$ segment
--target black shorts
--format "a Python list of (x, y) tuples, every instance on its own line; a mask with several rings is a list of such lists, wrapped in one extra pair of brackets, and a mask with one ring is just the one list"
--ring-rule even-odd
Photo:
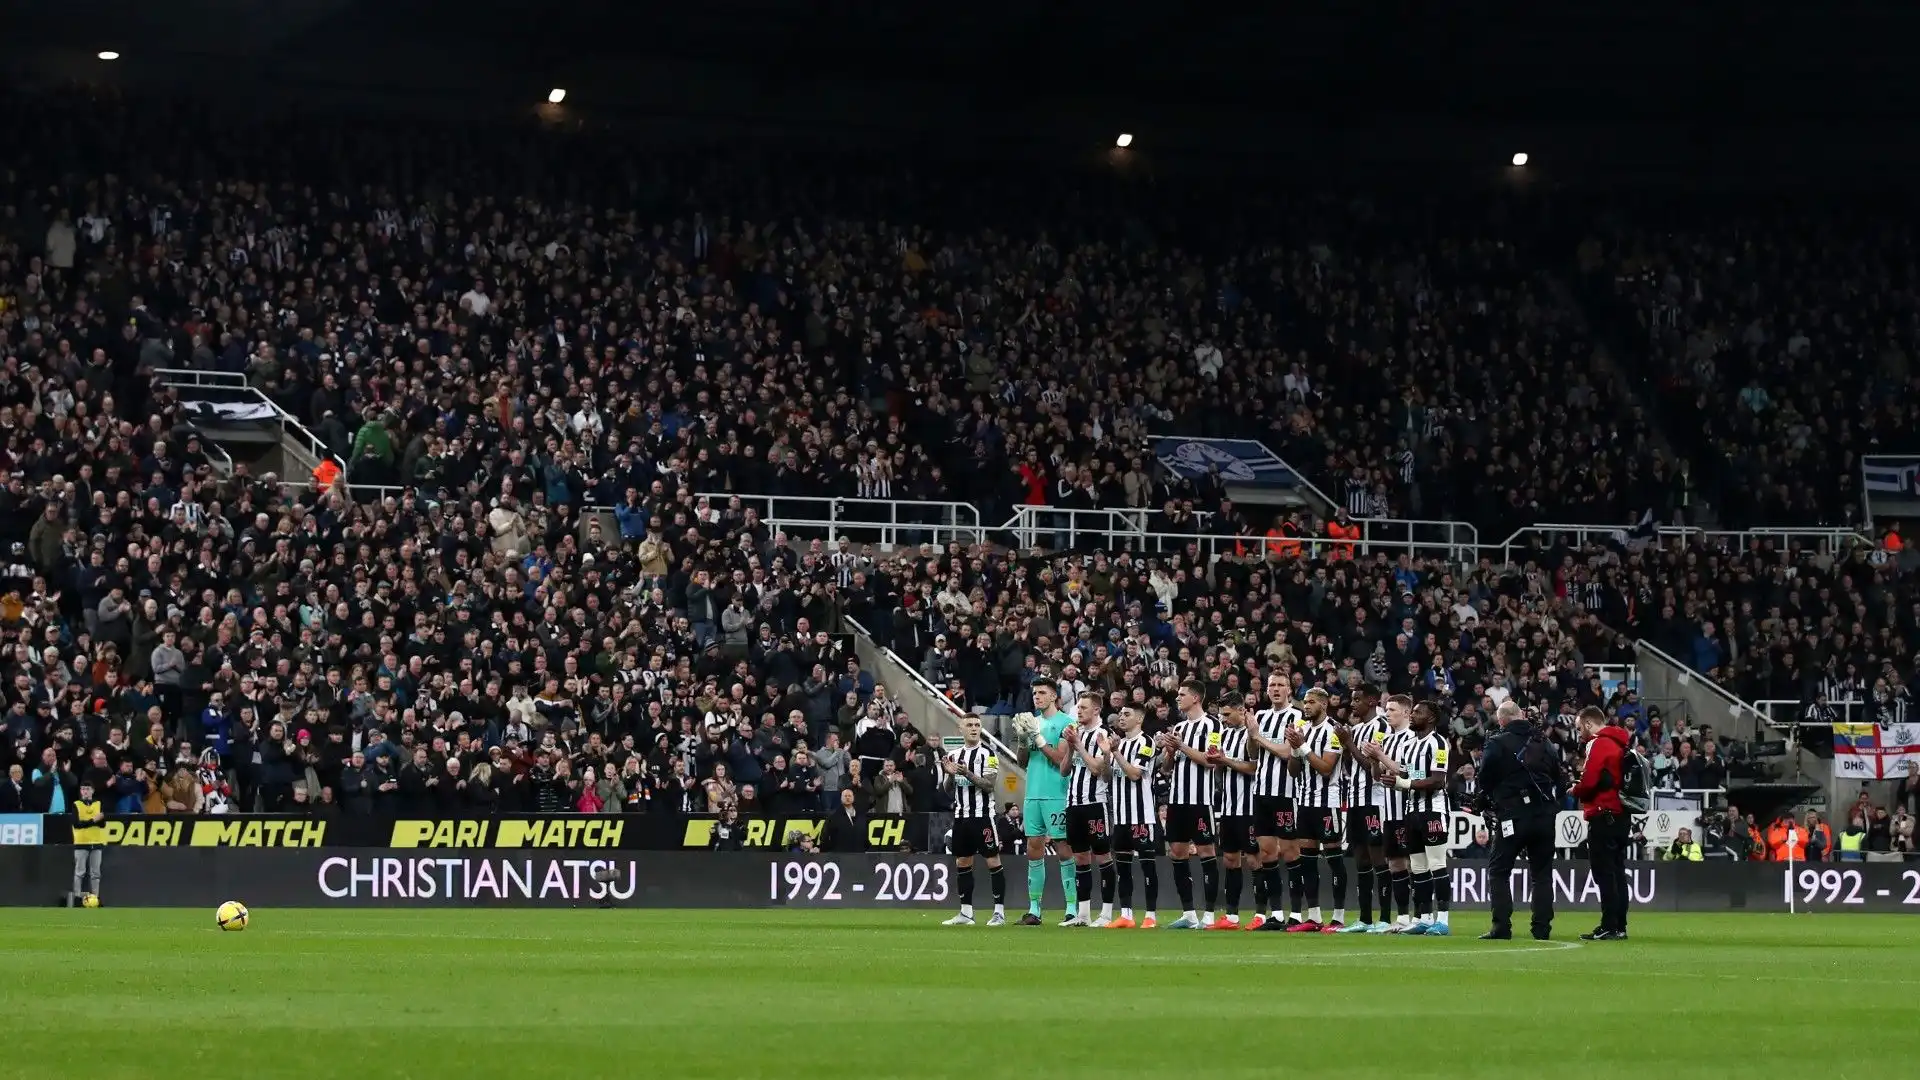
[(1167, 807), (1166, 840), (1170, 843), (1178, 843), (1211, 846), (1215, 841), (1212, 811), (1208, 806), (1172, 804)]
[(1424, 850), (1412, 843), (1413, 839), (1407, 819), (1392, 819), (1385, 822), (1385, 840), (1386, 852), (1390, 857), (1403, 858), (1409, 856), (1415, 850)]
[(1258, 796), (1255, 800), (1255, 821), (1256, 835), (1260, 837), (1272, 837), (1284, 840), (1293, 840), (1296, 836), (1296, 813), (1293, 800), (1283, 796)]
[(1447, 846), (1448, 840), (1448, 817), (1442, 814), (1426, 812), (1411, 813), (1407, 820), (1410, 844), (1414, 851), (1422, 851), (1427, 848)]
[(1132, 825), (1120, 825), (1113, 828), (1113, 849), (1117, 852), (1129, 852), (1144, 858), (1156, 858), (1162, 850), (1157, 826), (1144, 824)]
[(1340, 813), (1333, 807), (1300, 807), (1297, 811), (1299, 826), (1299, 840), (1317, 843), (1322, 849), (1338, 849), (1342, 842)]
[(1088, 804), (1077, 806), (1070, 806), (1067, 811), (1066, 843), (1073, 852), (1090, 852), (1103, 855), (1110, 851), (1111, 841), (1106, 818), (1106, 807), (1101, 804)]
[(1231, 815), (1222, 815), (1219, 821), (1219, 846), (1222, 853), (1235, 852), (1242, 853), (1258, 851), (1255, 833), (1255, 818), (1251, 816)]
[(1385, 838), (1383, 814), (1378, 806), (1368, 805), (1349, 808), (1346, 812), (1346, 836), (1352, 838), (1353, 844), (1377, 847), (1383, 845)]
[(992, 819), (972, 818), (957, 818), (953, 821), (951, 842), (952, 854), (956, 857), (994, 856), (999, 853), (998, 837)]

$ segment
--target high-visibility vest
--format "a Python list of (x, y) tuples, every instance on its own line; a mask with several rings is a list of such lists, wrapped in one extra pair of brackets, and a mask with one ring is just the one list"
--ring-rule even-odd
[(77, 846), (100, 846), (106, 844), (106, 831), (104, 827), (104, 813), (100, 802), (96, 799), (91, 802), (76, 800), (74, 804), (75, 824), (72, 831), (72, 843)]
[(1336, 521), (1327, 523), (1327, 535), (1336, 542), (1332, 547), (1329, 558), (1351, 560), (1355, 553), (1355, 543), (1361, 538), (1361, 527), (1356, 523), (1342, 524)]
[(1849, 831), (1841, 834), (1839, 842), (1839, 850), (1844, 854), (1850, 853), (1857, 854), (1864, 851), (1865, 833)]
[(321, 461), (312, 474), (313, 483), (316, 489), (323, 491), (331, 488), (341, 475), (341, 470), (332, 459), (328, 458)]
[(1267, 549), (1270, 556), (1279, 557), (1295, 557), (1301, 553), (1302, 547), (1290, 523), (1267, 530), (1266, 534), (1268, 538)]
[(1777, 822), (1767, 830), (1767, 839), (1769, 858), (1773, 861), (1804, 861), (1806, 830), (1796, 824), (1791, 826)]

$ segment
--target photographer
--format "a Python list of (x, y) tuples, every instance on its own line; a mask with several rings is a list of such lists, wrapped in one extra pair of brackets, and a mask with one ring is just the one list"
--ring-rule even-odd
[(1661, 852), (1660, 858), (1664, 861), (1685, 861), (1698, 862), (1703, 861), (1704, 855), (1701, 845), (1695, 842), (1690, 829), (1682, 826), (1671, 844)]
[(1519, 705), (1509, 700), (1498, 705), (1494, 717), (1502, 729), (1488, 740), (1482, 756), (1479, 779), (1481, 797), (1478, 806), (1487, 816), (1488, 829), (1496, 843), (1488, 873), (1492, 904), (1492, 925), (1482, 940), (1510, 940), (1513, 907), (1511, 872), (1520, 854), (1525, 852), (1530, 883), (1532, 936), (1538, 940), (1549, 940), (1554, 915), (1551, 876), (1554, 853), (1554, 821), (1564, 774), (1563, 760), (1544, 732), (1530, 720)]

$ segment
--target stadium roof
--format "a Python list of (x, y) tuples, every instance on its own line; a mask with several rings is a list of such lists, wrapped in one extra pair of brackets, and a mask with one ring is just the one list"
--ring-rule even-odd
[(570, 107), (601, 117), (922, 136), (991, 145), (1087, 142), (1133, 131), (1143, 149), (1351, 155), (1364, 144), (1397, 161), (1454, 147), (1473, 157), (1527, 150), (1543, 163), (1635, 133), (1650, 160), (1744, 144), (1758, 127), (1823, 140), (1823, 155), (1861, 129), (1920, 111), (1920, 82), (1905, 75), (1909, 43), (1920, 38), (1920, 8), (1845, 0), (1814, 6), (1747, 6), (1728, 18), (1725, 9), (1653, 0), (1573, 0), (1513, 9), (1404, 4), (1187, 4), (1133, 0), (979, 0), (955, 7), (902, 0), (698, 0), (692, 3), (466, 0), (97, 0), (14, 3), (4, 53), (19, 70), (100, 78), (85, 65), (100, 48), (126, 54), (115, 78), (193, 83), (218, 93), (263, 86), (283, 96), (397, 100), (472, 113), (524, 107), (565, 86)]

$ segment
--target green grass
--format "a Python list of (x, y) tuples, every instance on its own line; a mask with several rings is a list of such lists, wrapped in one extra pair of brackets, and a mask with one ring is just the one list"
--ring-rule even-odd
[[(218, 933), (212, 911), (10, 910), (0, 922), (0, 1013), (7, 1021), (0, 1077), (268, 1079), (272, 1078), (689, 1077), (1015, 1077), (1024, 1080), (1149, 1077), (1430, 1077), (1845, 1078), (1914, 1076), (1913, 1026), (1920, 1010), (1920, 919), (1903, 916), (1637, 915), (1629, 944), (1476, 942), (1485, 916), (1465, 915), (1459, 936), (1444, 940), (936, 926), (946, 912), (412, 911), (257, 910), (246, 933)], [(1565, 914), (1559, 926), (1570, 940), (1592, 916)]]

